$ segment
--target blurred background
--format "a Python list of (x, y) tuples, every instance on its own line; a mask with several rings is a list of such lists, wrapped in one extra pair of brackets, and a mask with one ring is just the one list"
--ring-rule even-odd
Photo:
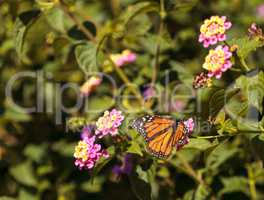
[[(151, 70), (155, 60), (155, 44), (159, 21), (159, 16), (153, 12), (143, 12), (132, 20), (125, 26), (118, 21), (125, 11), (129, 16), (128, 7), (142, 1), (128, 0), (64, 0), (64, 6), (59, 6), (59, 1), (31, 0), (0, 0), (0, 110), (0, 200), (18, 199), (25, 200), (51, 200), (118, 199), (150, 199), (143, 193), (149, 190), (149, 185), (142, 184), (143, 195), (138, 195), (129, 175), (117, 175), (112, 172), (114, 166), (123, 162), (124, 154), (120, 154), (106, 164), (102, 170), (91, 180), (91, 173), (85, 170), (80, 172), (74, 165), (73, 151), (81, 135), (67, 129), (66, 122), (69, 117), (86, 116), (82, 109), (68, 113), (62, 112), (58, 102), (62, 102), (65, 107), (71, 107), (76, 103), (77, 93), (68, 88), (58, 96), (58, 89), (65, 83), (74, 83), (81, 86), (86, 80), (85, 74), (76, 61), (74, 51), (75, 45), (85, 37), (83, 32), (77, 29), (71, 17), (71, 13), (89, 29), (98, 38), (106, 31), (110, 31), (113, 36), (104, 43), (110, 53), (118, 53), (125, 49), (130, 49), (138, 54), (138, 58), (135, 64), (121, 68), (132, 82), (140, 86), (151, 81)], [(248, 28), (253, 21), (264, 28), (264, 0), (214, 0), (167, 0), (165, 3), (166, 17), (164, 21), (165, 30), (162, 39), (160, 58), (160, 70), (156, 84), (163, 86), (165, 69), (174, 69), (175, 73), (170, 74), (170, 82), (183, 82), (191, 87), (193, 76), (202, 71), (201, 67), (208, 50), (198, 43), (199, 28), (204, 19), (212, 15), (227, 16), (233, 25), (227, 36), (231, 38), (246, 35)], [(262, 162), (263, 140), (255, 138), (253, 142), (242, 136), (226, 141), (219, 151), (222, 157), (211, 171), (206, 168), (206, 163), (210, 162), (206, 157), (213, 145), (205, 140), (200, 148), (187, 148), (181, 151), (182, 156), (195, 168), (198, 175), (206, 172), (205, 180), (209, 182), (212, 194), (209, 199), (263, 199), (264, 182)], [(160, 163), (150, 181), (153, 199), (204, 199), (204, 189), (199, 188), (199, 196), (193, 194), (197, 189), (196, 180), (185, 171), (185, 166), (175, 158), (166, 163)], [(111, 86), (108, 81), (104, 81), (89, 97), (88, 109), (95, 108), (100, 112), (87, 115), (88, 121), (94, 121), (105, 110), (117, 105), (111, 99)], [(158, 108), (157, 112), (172, 114), (179, 118), (189, 116), (196, 111), (195, 103), (184, 100), (176, 102), (176, 108), (168, 112)], [(28, 72), (26, 76), (17, 79), (12, 85), (12, 95), (16, 105), (10, 103), (6, 98), (5, 89), (10, 79), (20, 72)], [(264, 59), (263, 49), (260, 49), (247, 59), (248, 65), (263, 68)], [(136, 173), (147, 176), (150, 171), (144, 172), (152, 158), (144, 159), (135, 154), (135, 162), (141, 166)], [(238, 77), (238, 73), (229, 71), (218, 84), (227, 85)], [(103, 65), (101, 71), (110, 74), (119, 85), (123, 82), (110, 67)], [(37, 107), (38, 95), (44, 95), (42, 104), (36, 112), (29, 113), (21, 108)], [(44, 80), (41, 94), (36, 76)], [(253, 180), (255, 188), (250, 186), (248, 179)], [(198, 117), (206, 120), (209, 117), (205, 114)], [(39, 16), (32, 20), (29, 16)], [(259, 174), (253, 178), (252, 172)], [(149, 2), (160, 4), (155, 0)]]

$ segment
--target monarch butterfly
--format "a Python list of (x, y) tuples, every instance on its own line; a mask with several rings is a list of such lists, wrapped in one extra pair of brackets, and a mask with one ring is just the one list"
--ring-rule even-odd
[(131, 127), (133, 128), (143, 136), (147, 144), (147, 151), (156, 157), (164, 159), (168, 158), (172, 151), (173, 147), (177, 146), (181, 146), (186, 144), (186, 139), (188, 135), (188, 129), (183, 121), (176, 121), (171, 118), (166, 116), (162, 116), (154, 115), (155, 116), (145, 115), (147, 116), (140, 117), (136, 119), (131, 123)]

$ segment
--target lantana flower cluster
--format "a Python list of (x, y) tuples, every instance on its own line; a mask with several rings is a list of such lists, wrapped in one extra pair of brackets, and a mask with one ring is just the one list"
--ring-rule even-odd
[(133, 52), (127, 49), (125, 50), (123, 50), (121, 54), (111, 54), (110, 58), (111, 58), (117, 67), (120, 67), (127, 64), (135, 62), (137, 58), (137, 55)]
[[(231, 22), (227, 21), (225, 16), (220, 17), (218, 16), (213, 16), (209, 19), (206, 19), (200, 29), (200, 31), (199, 42), (203, 43), (203, 46), (207, 48), (211, 45), (217, 44), (217, 42), (224, 41), (226, 40), (226, 30), (228, 30), (232, 26)], [(214, 49), (210, 50), (208, 55), (206, 56), (205, 61), (203, 65), (203, 68), (207, 70), (209, 72), (207, 74), (209, 78), (216, 77), (217, 79), (221, 79), (222, 73), (232, 67), (231, 56), (232, 58), (232, 53), (227, 45), (219, 45)]]
[(124, 119), (124, 117), (122, 114), (122, 112), (115, 109), (114, 108), (111, 112), (107, 111), (105, 111), (103, 116), (99, 118), (97, 122), (96, 123), (97, 129), (95, 132), (96, 135), (100, 138), (101, 138), (109, 134), (112, 136), (116, 135), (118, 132), (118, 128), (121, 124)]
[(231, 22), (227, 21), (225, 16), (220, 17), (218, 16), (213, 16), (209, 19), (206, 19), (200, 29), (199, 43), (200, 42), (204, 44), (202, 45), (206, 48), (210, 46), (211, 45), (215, 45), (217, 42), (226, 40), (226, 33), (225, 35), (226, 30), (230, 29), (232, 25)]
[(231, 56), (232, 58), (232, 53), (230, 52), (229, 47), (225, 45), (226, 46), (219, 45), (214, 49), (209, 51), (209, 54), (207, 55), (205, 59), (205, 63), (203, 64), (203, 68), (207, 70), (208, 70), (208, 77), (213, 77), (214, 75), (217, 79), (221, 78), (223, 72), (224, 72), (230, 68), (231, 68), (232, 64), (232, 63), (230, 60)]
[(107, 111), (105, 111), (104, 116), (99, 118), (96, 124), (98, 126), (96, 127), (92, 126), (88, 126), (84, 128), (81, 135), (81, 139), (78, 143), (78, 144), (75, 148), (74, 156), (75, 160), (75, 166), (77, 166), (80, 170), (83, 169), (91, 169), (95, 166), (97, 162), (101, 157), (108, 158), (110, 154), (106, 151), (108, 150), (103, 149), (101, 145), (97, 143), (96, 142), (97, 139), (107, 135), (109, 134), (112, 135), (116, 135), (118, 132), (118, 128), (121, 124), (124, 118), (124, 117), (121, 112), (115, 109), (114, 108), (111, 112)]
[(109, 156), (108, 152), (102, 148), (100, 144), (95, 143), (96, 137), (94, 136), (89, 137), (89, 136), (78, 142), (78, 144), (75, 148), (74, 157), (76, 159), (75, 162), (75, 166), (79, 167), (79, 169), (92, 169), (95, 165), (98, 160), (103, 156), (103, 157), (108, 158)]

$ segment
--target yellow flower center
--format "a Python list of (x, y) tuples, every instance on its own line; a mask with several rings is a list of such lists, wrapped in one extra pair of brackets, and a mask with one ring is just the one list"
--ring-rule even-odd
[(224, 65), (225, 61), (225, 52), (221, 49), (217, 50), (210, 50), (209, 55), (208, 54), (205, 60), (205, 63), (203, 64), (203, 68), (213, 72), (219, 70)]
[(209, 37), (218, 34), (223, 34), (225, 31), (224, 24), (224, 20), (218, 16), (212, 16), (208, 21), (208, 19), (203, 22), (205, 23), (201, 26), (200, 31), (202, 33), (207, 37)]
[(77, 159), (81, 159), (82, 161), (86, 161), (88, 158), (87, 149), (88, 151), (88, 144), (83, 141), (79, 141), (77, 146), (75, 148), (74, 157)]

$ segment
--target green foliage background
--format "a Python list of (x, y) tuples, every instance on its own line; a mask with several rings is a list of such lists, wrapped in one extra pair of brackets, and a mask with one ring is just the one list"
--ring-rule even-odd
[[(67, 0), (63, 1), (41, 0), (0, 0), (0, 85), (1, 89), (0, 96), (0, 173), (0, 200), (9, 200), (13, 199), (26, 200), (42, 199), (46, 200), (101, 199), (178, 199), (188, 200), (219, 199), (264, 199), (264, 172), (263, 168), (264, 142), (263, 132), (264, 128), (263, 108), (264, 82), (263, 65), (264, 61), (263, 40), (250, 40), (247, 36), (247, 30), (251, 23), (255, 22), (261, 26), (264, 26), (264, 19), (257, 15), (256, 9), (262, 0), (220, 0), (216, 1), (198, 0), (165, 0), (163, 9), (158, 0), (139, 1), (133, 0)], [(135, 131), (127, 129), (128, 120), (143, 113), (138, 100), (123, 99), (120, 104), (111, 100), (112, 88), (108, 82), (104, 82), (89, 98), (87, 109), (99, 109), (98, 114), (85, 113), (83, 108), (71, 114), (62, 113), (62, 125), (55, 124), (56, 113), (61, 109), (56, 102), (56, 85), (70, 82), (81, 85), (85, 80), (85, 72), (104, 72), (113, 77), (119, 86), (128, 79), (139, 87), (151, 82), (153, 66), (158, 63), (160, 67), (157, 77), (156, 85), (163, 93), (166, 70), (171, 70), (170, 79), (171, 83), (181, 83), (188, 88), (192, 87), (194, 75), (202, 71), (202, 64), (208, 51), (198, 43), (199, 28), (205, 18), (213, 15), (226, 15), (233, 25), (228, 34), (230, 45), (238, 45), (234, 66), (218, 81), (214, 81), (214, 87), (196, 90), (193, 100), (182, 99), (186, 105), (184, 112), (166, 111), (167, 102), (161, 102), (164, 106), (156, 108), (155, 113), (169, 114), (178, 118), (194, 116), (199, 127), (210, 118), (216, 119), (209, 130), (196, 129), (189, 144), (180, 151), (174, 153), (168, 161), (159, 161), (145, 153), (143, 140)], [(120, 131), (121, 138), (132, 137), (131, 141), (126, 140), (118, 143), (109, 139), (104, 142), (112, 156), (107, 162), (101, 161), (92, 173), (75, 169), (73, 155), (74, 147), (79, 139), (79, 134), (72, 131), (66, 132), (66, 121), (69, 117), (80, 116), (93, 123), (103, 111), (112, 107), (123, 108), (126, 112), (126, 120)], [(53, 109), (48, 112), (41, 112), (29, 114), (20, 108), (10, 104), (5, 95), (5, 88), (8, 81), (18, 72), (39, 70), (52, 76), (50, 79), (46, 77), (44, 85), (45, 106)], [(20, 80), (14, 83), (13, 94), (18, 105), (31, 106), (36, 105), (36, 80)], [(130, 49), (138, 53), (138, 58), (135, 64), (126, 66), (120, 70), (109, 64), (103, 64), (110, 53), (118, 53), (125, 49)], [(133, 171), (129, 176), (115, 177), (112, 172), (113, 166), (122, 162), (125, 152), (133, 153)], [(68, 89), (62, 96), (64, 106), (74, 105), (76, 96)], [(131, 88), (124, 91), (125, 94), (138, 93)], [(224, 105), (224, 95), (227, 91), (228, 103)], [(250, 119), (252, 112), (258, 113), (257, 118)], [(186, 95), (184, 88), (178, 95)], [(159, 31), (162, 18), (163, 30)], [(232, 115), (242, 117), (235, 120)]]

